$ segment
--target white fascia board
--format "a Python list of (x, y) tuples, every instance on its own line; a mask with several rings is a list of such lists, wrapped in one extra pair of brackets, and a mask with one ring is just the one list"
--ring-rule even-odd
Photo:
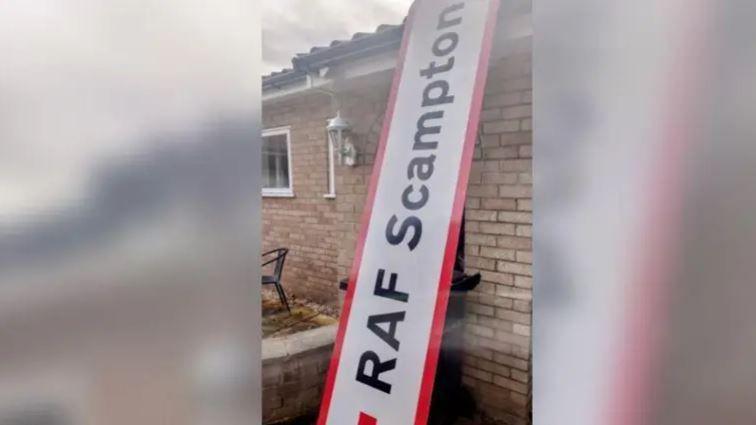
[(318, 75), (311, 75), (307, 78), (296, 83), (277, 89), (269, 89), (264, 91), (262, 98), (263, 102), (271, 102), (279, 100), (284, 100), (293, 96), (300, 95), (310, 91), (323, 90), (332, 90), (335, 77), (337, 74), (339, 80), (351, 80), (361, 77), (373, 75), (381, 72), (394, 69), (396, 65), (397, 55), (397, 51), (389, 51), (380, 54), (351, 61), (337, 68), (332, 68), (328, 69), (324, 76)]

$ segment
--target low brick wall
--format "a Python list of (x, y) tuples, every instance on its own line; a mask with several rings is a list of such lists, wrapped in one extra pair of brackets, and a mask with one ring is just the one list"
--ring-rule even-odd
[(331, 325), (277, 338), (264, 339), (262, 348), (263, 388), (263, 423), (267, 425), (282, 423), (295, 419), (316, 415), (321, 401), (322, 390), (330, 359), (336, 332), (337, 325)]

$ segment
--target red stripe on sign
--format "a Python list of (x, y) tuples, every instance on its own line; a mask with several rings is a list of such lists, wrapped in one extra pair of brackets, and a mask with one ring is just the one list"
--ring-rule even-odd
[(676, 62), (671, 70), (666, 103), (662, 106), (666, 120), (660, 130), (662, 141), (647, 187), (653, 188), (648, 196), (649, 214), (644, 218), (646, 231), (635, 249), (641, 262), (632, 286), (624, 326), (624, 344), (619, 350), (616, 375), (612, 377), (614, 390), (604, 415), (609, 425), (640, 425), (650, 422), (653, 410), (661, 407), (655, 404), (652, 378), (657, 375), (661, 367), (660, 358), (672, 288), (667, 284), (673, 282), (679, 265), (678, 256), (680, 252), (680, 220), (683, 209), (683, 185), (684, 171), (682, 167), (686, 151), (694, 135), (689, 130), (696, 117), (695, 103), (690, 97), (700, 93), (701, 83), (707, 70), (701, 58), (706, 56), (706, 30), (713, 14), (702, 1), (676, 2), (677, 7), (685, 6)]
[(429, 416), (431, 400), (443, 332), (454, 265), (457, 251), (458, 241), (475, 143), (477, 136), (480, 116), (488, 71), (489, 59), (492, 46), (499, 5), (499, 0), (491, 0), (489, 7), (476, 76), (472, 101), (469, 113), (455, 196), (448, 234), (432, 325), (430, 340), (426, 358), (415, 420), (415, 425), (426, 425)]
[(375, 199), (376, 190), (383, 162), (391, 122), (393, 117), (401, 75), (404, 67), (405, 58), (413, 21), (415, 7), (413, 3), (406, 20), (402, 41), (399, 53), (397, 67), (394, 74), (381, 134), (371, 175), (365, 207), (361, 220), (361, 227), (354, 258), (349, 278), (349, 283), (340, 320), (328, 373), (325, 384), (317, 425), (326, 425), (331, 402), (346, 330), (351, 310), (352, 299), (356, 290), (356, 283), (358, 279), (367, 233)]
[(373, 417), (362, 412), (360, 412), (360, 414), (357, 425), (377, 425), (377, 419)]

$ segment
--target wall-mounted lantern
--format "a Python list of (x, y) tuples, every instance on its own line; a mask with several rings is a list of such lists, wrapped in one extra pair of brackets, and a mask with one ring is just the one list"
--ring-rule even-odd
[(338, 110), (336, 117), (332, 118), (328, 120), (327, 128), (329, 140), (337, 154), (340, 165), (354, 166), (356, 164), (357, 152), (355, 147), (351, 141), (351, 126), (346, 120), (342, 118)]

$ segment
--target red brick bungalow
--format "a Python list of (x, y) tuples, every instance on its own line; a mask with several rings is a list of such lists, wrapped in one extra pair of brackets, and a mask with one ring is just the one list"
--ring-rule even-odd
[[(350, 40), (336, 41), (292, 58), (293, 68), (263, 77), (263, 248), (290, 248), (283, 281), (288, 294), (328, 304), (338, 303), (338, 281), (349, 273), (359, 225), (403, 28), (384, 24), (371, 33), (357, 33)], [(531, 49), (530, 0), (504, 2), (500, 12), (480, 126), (480, 135), (468, 187), (464, 231), (464, 256), (466, 273), (481, 272), (483, 282), (467, 296), (464, 384), (474, 393), (480, 412), (502, 424), (530, 424), (531, 398), (531, 311), (532, 289), (531, 252), (532, 194)], [(351, 125), (351, 139), (358, 152), (353, 166), (339, 164), (327, 137), (326, 124), (339, 111)]]

